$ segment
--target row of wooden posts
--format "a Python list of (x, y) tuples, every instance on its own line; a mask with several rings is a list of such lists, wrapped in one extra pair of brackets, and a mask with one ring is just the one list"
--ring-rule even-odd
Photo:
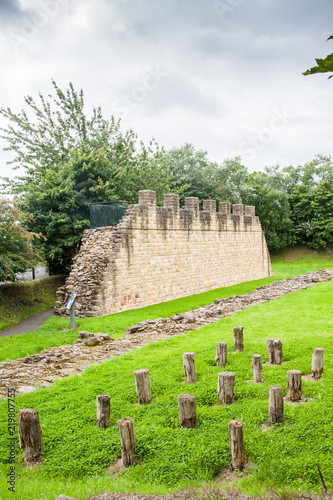
[[(39, 422), (38, 413), (33, 409), (19, 410), (18, 423), (20, 446), (23, 450), (23, 457), (26, 463), (37, 462), (41, 460), (41, 439), (42, 435)], [(245, 453), (242, 421), (232, 420), (229, 424), (229, 441), (233, 469), (243, 469), (245, 462)], [(124, 418), (117, 421), (120, 433), (123, 465), (128, 466), (135, 462), (134, 420), (130, 418)], [(197, 421), (195, 396), (191, 394), (179, 394), (178, 400), (179, 425), (184, 428), (196, 428)], [(274, 385), (269, 388), (268, 406), (269, 410), (269, 425), (284, 422), (284, 404), (282, 386)], [(218, 396), (221, 403), (227, 405), (232, 404), (235, 391), (235, 373), (225, 371), (218, 374)], [(148, 404), (152, 401), (148, 368), (134, 371), (136, 391), (139, 405)], [(110, 395), (103, 394), (96, 397), (97, 412), (96, 425), (105, 429), (109, 426), (110, 414)], [(301, 370), (288, 370), (287, 377), (288, 398), (292, 401), (298, 401), (302, 398), (301, 377)], [(282, 344), (280, 339), (268, 339), (267, 344), (269, 363), (277, 365), (282, 363)], [(196, 376), (194, 352), (183, 353), (183, 365), (186, 378), (188, 383), (197, 383)], [(324, 359), (324, 349), (315, 347), (312, 358), (312, 374), (315, 379), (319, 379), (323, 373)], [(227, 342), (218, 342), (216, 346), (216, 355), (215, 359), (218, 366), (227, 366)], [(261, 354), (255, 354), (252, 358), (252, 370), (255, 384), (263, 381), (261, 373), (262, 369)], [(243, 343), (243, 327), (234, 327), (234, 342), (236, 351), (242, 352), (244, 348)]]

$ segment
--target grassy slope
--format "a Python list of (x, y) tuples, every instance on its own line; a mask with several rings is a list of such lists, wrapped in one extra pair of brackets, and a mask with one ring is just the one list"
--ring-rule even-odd
[(54, 277), (44, 278), (24, 283), (13, 283), (0, 285), (0, 331), (9, 328), (26, 317), (52, 308), (56, 299), (55, 291), (62, 285), (63, 278), (55, 275)]
[[(228, 447), (228, 422), (235, 418), (244, 420), (247, 458), (255, 464), (252, 475), (242, 480), (245, 491), (260, 491), (260, 482), (277, 487), (283, 484), (292, 488), (307, 488), (318, 487), (319, 479), (316, 467), (318, 462), (329, 486), (333, 487), (333, 446), (332, 442), (333, 422), (328, 416), (333, 412), (333, 359), (330, 355), (333, 348), (333, 310), (328, 305), (333, 293), (333, 282), (328, 282), (307, 290), (291, 294), (273, 302), (259, 305), (184, 336), (157, 343), (89, 369), (81, 375), (59, 381), (49, 388), (17, 398), (17, 408), (32, 407), (39, 412), (43, 433), (43, 466), (36, 470), (18, 470), (19, 475), (17, 491), (11, 498), (38, 500), (44, 492), (46, 500), (53, 500), (60, 492), (82, 498), (86, 495), (109, 489), (115, 491), (164, 492), (211, 479), (222, 468), (230, 462)], [(286, 424), (264, 432), (259, 429), (260, 425), (268, 420), (267, 397), (268, 387), (273, 384), (281, 384), (286, 395), (286, 374), (289, 369), (300, 369), (305, 374), (310, 372), (313, 347), (325, 347), (325, 374), (319, 383), (303, 382), (303, 392), (309, 399), (308, 403), (285, 407)], [(120, 445), (116, 419), (130, 415), (135, 421), (137, 456), (143, 462), (116, 479), (104, 475), (105, 467), (120, 456)], [(217, 373), (224, 370), (214, 365), (215, 343), (222, 340), (229, 342), (227, 370), (236, 372), (236, 392), (235, 403), (228, 407), (218, 406), (216, 393)], [(257, 385), (246, 382), (251, 378), (251, 358), (254, 353), (262, 353), (263, 362), (267, 361), (266, 341), (268, 337), (282, 338), (285, 364), (277, 367), (263, 366), (265, 382)], [(177, 397), (180, 392), (190, 392), (196, 395), (198, 412), (198, 430), (187, 430), (178, 428)], [(144, 407), (136, 405), (133, 371), (139, 368), (149, 368), (154, 403)], [(95, 428), (95, 396), (107, 392), (111, 397), (111, 422), (109, 430)], [(193, 350), (196, 354), (198, 384), (189, 386), (185, 382), (182, 365), (182, 352)], [(232, 327), (237, 324), (245, 325), (245, 352), (233, 354)], [(7, 455), (5, 449), (6, 430), (5, 417), (6, 406), (4, 402), (0, 406), (0, 459), (5, 462)], [(0, 479), (0, 493), (6, 491), (5, 474), (7, 468), (3, 467)], [(292, 263), (280, 272), (286, 275), (296, 265)]]
[[(252, 290), (261, 285), (270, 283), (277, 279), (284, 279), (313, 270), (326, 269), (333, 269), (333, 259), (329, 260), (326, 255), (326, 260), (287, 262), (272, 261), (272, 264), (276, 277), (271, 277), (263, 280), (253, 281), (219, 289), (147, 307), (104, 316), (97, 318), (77, 319), (76, 323), (79, 329), (90, 331), (94, 333), (101, 332), (108, 333), (113, 337), (120, 337), (128, 326), (149, 318), (154, 319), (161, 317), (167, 317), (212, 303), (214, 299), (228, 297), (234, 294), (241, 294)], [(61, 331), (69, 327), (69, 318), (50, 317), (43, 326), (34, 333), (4, 338), (0, 339), (0, 362), (33, 354), (50, 347), (73, 343), (77, 337), (77, 330)]]

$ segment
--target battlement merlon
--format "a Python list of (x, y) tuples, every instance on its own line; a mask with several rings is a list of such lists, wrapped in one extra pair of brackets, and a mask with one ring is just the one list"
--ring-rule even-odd
[(255, 214), (255, 207), (238, 204), (231, 205), (229, 202), (220, 202), (217, 213), (216, 200), (203, 200), (203, 210), (199, 209), (199, 197), (185, 197), (185, 209), (180, 209), (179, 194), (164, 194), (164, 207), (156, 206), (156, 191), (146, 190), (139, 191), (139, 203), (136, 205), (131, 205), (127, 215), (131, 214), (132, 226), (132, 230), (137, 227), (151, 229), (158, 229), (189, 230), (234, 230), (239, 231), (243, 230), (262, 231), (259, 218)]

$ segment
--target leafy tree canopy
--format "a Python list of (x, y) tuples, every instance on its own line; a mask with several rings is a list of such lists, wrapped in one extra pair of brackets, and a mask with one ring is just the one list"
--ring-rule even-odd
[(40, 254), (36, 253), (33, 249), (31, 244), (32, 238), (40, 236), (35, 233), (30, 233), (24, 228), (23, 224), (27, 222), (28, 217), (21, 212), (17, 205), (17, 201), (12, 201), (0, 198), (0, 281), (15, 281), (16, 277), (16, 273), (20, 273), (24, 272), (28, 269), (34, 267), (40, 258)]
[(281, 173), (276, 166), (271, 169), (267, 168), (265, 172), (255, 172), (250, 175), (249, 179), (252, 189), (246, 199), (246, 204), (255, 206), (256, 212), (260, 219), (265, 234), (268, 247), (271, 251), (277, 251), (287, 247), (290, 243), (290, 239), (292, 227), (290, 207), (287, 194), (283, 188)]
[(120, 129), (120, 124), (112, 116), (109, 121), (103, 117), (101, 108), (93, 108), (92, 116), (88, 118), (84, 111), (83, 92), (77, 93), (72, 85), (64, 92), (52, 81), (56, 97), (39, 95), (39, 105), (29, 96), (24, 98), (29, 112), (23, 110), (16, 115), (10, 108), (0, 110), (3, 117), (7, 119), (8, 127), (1, 129), (3, 138), (8, 142), (6, 149), (14, 153), (13, 166), (24, 170), (14, 179), (4, 179), (4, 186), (7, 191), (20, 195), (21, 206), (25, 213), (33, 213), (32, 221), (26, 223), (29, 230), (41, 232), (47, 239), (35, 241), (35, 245), (43, 250), (48, 268), (51, 274), (66, 273), (69, 269), (70, 263), (78, 248), (84, 228), (89, 227), (89, 203), (119, 199), (136, 202), (139, 189), (155, 189), (159, 202), (165, 192), (171, 192), (171, 174), (165, 158), (165, 152), (152, 140), (148, 146), (138, 142), (137, 137), (132, 130), (123, 133)]
[(203, 199), (212, 199), (216, 198), (216, 190), (215, 173), (216, 165), (209, 161), (207, 152), (200, 150), (196, 150), (192, 144), (186, 143), (182, 146), (173, 148), (166, 153), (166, 160), (173, 179), (174, 192), (180, 192), (180, 205), (184, 206), (185, 197), (198, 197), (202, 206)]

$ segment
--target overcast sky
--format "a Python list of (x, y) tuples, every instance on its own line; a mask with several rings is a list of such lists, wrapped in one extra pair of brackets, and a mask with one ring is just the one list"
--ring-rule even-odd
[[(87, 115), (93, 106), (101, 105), (105, 116), (121, 117), (123, 130), (132, 128), (145, 143), (153, 137), (167, 148), (190, 142), (198, 149), (207, 150), (210, 159), (219, 162), (237, 155), (251, 171), (262, 169), (267, 165), (296, 165), (312, 160), (316, 154), (332, 155), (333, 80), (328, 80), (326, 74), (303, 77), (302, 72), (315, 64), (314, 57), (324, 57), (333, 50), (333, 41), (325, 41), (333, 32), (333, 0), (61, 0), (0, 0), (0, 54), (1, 60), (0, 107), (10, 106), (16, 113), (24, 107), (24, 96), (52, 93), (52, 77), (62, 89), (71, 81), (76, 89), (84, 89)], [(11, 175), (11, 170), (5, 163), (10, 154), (0, 153), (0, 175)]]

